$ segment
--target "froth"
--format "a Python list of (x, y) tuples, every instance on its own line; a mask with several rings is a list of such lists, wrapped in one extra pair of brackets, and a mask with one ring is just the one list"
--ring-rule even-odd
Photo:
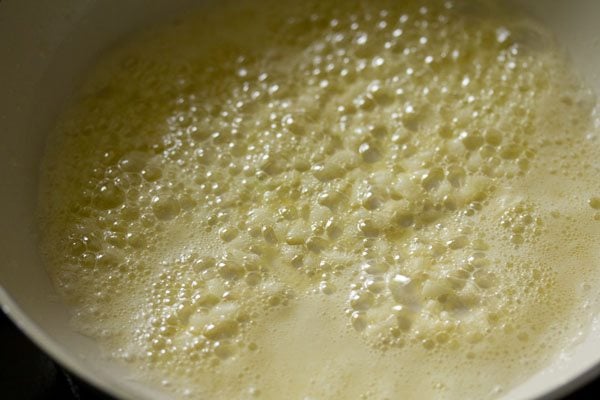
[[(75, 311), (77, 328), (99, 338), (114, 355), (140, 368), (152, 380), (161, 375), (175, 395), (278, 398), (283, 387), (301, 396), (352, 398), (418, 397), (494, 397), (545, 363), (590, 315), (573, 315), (584, 295), (579, 288), (594, 277), (593, 242), (599, 237), (593, 210), (600, 209), (593, 162), (599, 151), (585, 138), (591, 127), (592, 98), (569, 71), (550, 34), (531, 19), (484, 2), (385, 2), (292, 5), (263, 3), (224, 5), (151, 32), (115, 50), (102, 63), (59, 125), (48, 152), (41, 207), (50, 275)], [(570, 250), (567, 257), (556, 248), (565, 243)]]

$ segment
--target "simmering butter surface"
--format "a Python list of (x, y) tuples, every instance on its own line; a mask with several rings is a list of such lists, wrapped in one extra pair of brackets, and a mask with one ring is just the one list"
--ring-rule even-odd
[(600, 154), (595, 125), (595, 99), (571, 71), (548, 30), (522, 13), (485, 1), (260, 1), (212, 5), (163, 27), (143, 32), (104, 55), (49, 140), (40, 199), (41, 226), (49, 274), (72, 311), (75, 328), (99, 341), (110, 356), (129, 363), (140, 379), (158, 384), (176, 397), (216, 399), (351, 399), (496, 398), (545, 365), (590, 323), (600, 267)]

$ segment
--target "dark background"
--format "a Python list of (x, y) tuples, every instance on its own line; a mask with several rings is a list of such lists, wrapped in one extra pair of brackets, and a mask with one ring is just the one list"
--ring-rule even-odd
[[(61, 368), (40, 350), (23, 334), (16, 327), (4, 314), (0, 311), (0, 399), (5, 400), (113, 400), (115, 400), (81, 381)], [(583, 388), (564, 398), (569, 400), (580, 399), (600, 399), (600, 377)]]

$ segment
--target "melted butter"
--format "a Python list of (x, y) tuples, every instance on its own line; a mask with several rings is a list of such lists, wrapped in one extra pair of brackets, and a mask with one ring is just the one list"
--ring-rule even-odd
[(486, 2), (346, 2), (342, 4), (266, 2), (220, 6), (145, 33), (107, 54), (88, 80), (79, 98), (62, 118), (49, 145), (40, 205), (49, 273), (74, 314), (74, 323), (80, 331), (97, 338), (113, 356), (131, 364), (147, 382), (162, 382), (176, 396), (224, 398), (363, 398), (485, 398), (497, 396), (546, 364), (588, 320), (592, 313), (578, 311), (597, 280), (598, 223), (593, 217), (598, 204), (597, 145), (586, 139), (592, 126), (593, 99), (569, 69), (548, 31), (527, 17)]

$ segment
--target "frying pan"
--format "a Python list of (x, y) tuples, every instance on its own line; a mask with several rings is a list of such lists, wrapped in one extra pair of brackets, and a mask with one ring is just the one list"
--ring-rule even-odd
[[(178, 14), (192, 7), (201, 7), (208, 1), (174, 0), (97, 0), (5, 0), (0, 2), (0, 222), (0, 303), (3, 309), (28, 336), (66, 368), (115, 397), (126, 399), (168, 399), (168, 395), (157, 387), (137, 382), (123, 366), (103, 356), (96, 342), (79, 334), (70, 328), (68, 311), (55, 293), (44, 269), (38, 249), (35, 212), (37, 201), (38, 174), (46, 136), (57, 116), (81, 81), (83, 72), (92, 65), (100, 52), (126, 34)], [(568, 53), (574, 65), (590, 87), (600, 94), (600, 2), (595, 0), (520, 0), (513, 3), (526, 9), (549, 26)], [(600, 318), (596, 318), (589, 329), (581, 333), (576, 344), (557, 355), (554, 362), (506, 394), (504, 398), (517, 399), (541, 398), (552, 399), (568, 393), (600, 373)]]

